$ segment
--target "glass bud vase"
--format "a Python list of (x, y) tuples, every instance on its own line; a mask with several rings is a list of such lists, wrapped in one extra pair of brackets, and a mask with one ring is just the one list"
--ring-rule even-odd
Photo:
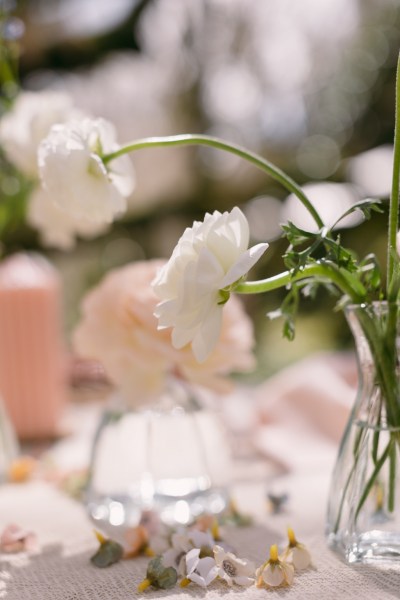
[(346, 309), (346, 316), (354, 337), (357, 351), (359, 378), (358, 390), (355, 403), (341, 443), (332, 479), (329, 497), (327, 527), (328, 543), (350, 563), (370, 563), (392, 560), (400, 561), (400, 432), (399, 353), (400, 343), (397, 309), (385, 302), (369, 305), (351, 306)]
[(226, 508), (228, 501), (227, 489), (230, 477), (230, 457), (222, 425), (215, 411), (202, 405), (192, 391), (175, 381), (163, 395), (150, 405), (139, 409), (118, 405), (105, 412), (94, 439), (86, 497), (86, 503), (89, 514), (95, 521), (114, 526), (135, 526), (147, 511), (155, 511), (163, 522), (172, 525), (189, 523), (203, 513), (218, 514)]

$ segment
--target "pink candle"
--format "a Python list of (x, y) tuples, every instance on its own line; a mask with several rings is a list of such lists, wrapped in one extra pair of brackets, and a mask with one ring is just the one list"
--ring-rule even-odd
[(20, 438), (36, 438), (53, 436), (59, 433), (60, 416), (66, 400), (65, 357), (62, 336), (61, 301), (61, 286), (57, 271), (40, 255), (19, 253), (12, 256), (0, 263), (0, 393), (3, 398), (11, 420)]

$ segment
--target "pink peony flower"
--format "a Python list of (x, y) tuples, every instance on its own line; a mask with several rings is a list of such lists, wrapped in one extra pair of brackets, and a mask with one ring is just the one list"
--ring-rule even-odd
[(157, 330), (158, 322), (153, 313), (158, 300), (150, 284), (165, 262), (158, 260), (136, 262), (110, 272), (85, 298), (82, 306), (83, 318), (74, 333), (74, 346), (81, 356), (98, 360), (102, 362), (109, 376), (134, 404), (139, 404), (157, 395), (164, 389), (167, 378), (173, 375), (195, 384), (201, 385), (224, 393), (232, 388), (226, 375), (233, 371), (249, 371), (255, 366), (252, 350), (254, 344), (252, 324), (237, 298), (231, 298), (224, 311), (222, 334), (216, 347), (207, 360), (200, 364), (196, 362), (189, 345), (179, 350), (172, 347), (171, 340), (171, 330)]

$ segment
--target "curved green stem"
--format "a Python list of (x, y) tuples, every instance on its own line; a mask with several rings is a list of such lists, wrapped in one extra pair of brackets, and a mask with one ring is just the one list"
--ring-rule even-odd
[(400, 137), (399, 133), (400, 119), (400, 54), (399, 54), (396, 76), (395, 122), (394, 147), (392, 186), (391, 192), (389, 218), (388, 246), (387, 296), (390, 301), (389, 295), (391, 288), (391, 284), (394, 270), (394, 266), (396, 247), (396, 237), (398, 229), (399, 192), (400, 166)]
[(326, 262), (317, 262), (311, 265), (308, 265), (301, 269), (295, 272), (291, 271), (287, 271), (263, 280), (251, 282), (244, 282), (238, 285), (234, 291), (238, 293), (246, 294), (250, 294), (266, 292), (283, 287), (293, 282), (309, 278), (329, 280), (334, 284), (355, 303), (360, 303), (364, 300), (350, 285), (335, 264)]
[(102, 157), (103, 162), (106, 164), (118, 157), (130, 152), (144, 148), (170, 146), (205, 145), (232, 153), (251, 163), (268, 174), (274, 179), (280, 183), (289, 191), (297, 196), (312, 216), (319, 228), (323, 227), (324, 224), (319, 214), (301, 188), (296, 182), (280, 169), (272, 163), (255, 153), (251, 152), (240, 146), (233, 143), (229, 143), (219, 138), (211, 136), (192, 134), (185, 134), (172, 136), (144, 138), (128, 144), (109, 154)]

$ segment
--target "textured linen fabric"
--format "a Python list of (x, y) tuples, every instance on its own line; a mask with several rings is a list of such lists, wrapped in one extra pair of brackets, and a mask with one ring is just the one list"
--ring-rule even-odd
[[(226, 403), (232, 411), (236, 405), (238, 413), (227, 419), (235, 432), (236, 449), (240, 459), (236, 461), (235, 478), (232, 492), (240, 510), (253, 516), (255, 520), (252, 527), (226, 529), (224, 537), (235, 549), (238, 555), (252, 560), (258, 565), (265, 561), (271, 544), (277, 543), (281, 551), (286, 544), (286, 531), (288, 524), (293, 528), (298, 539), (309, 547), (313, 560), (313, 568), (295, 576), (293, 587), (270, 591), (256, 588), (230, 588), (222, 582), (214, 582), (206, 592), (193, 584), (183, 589), (177, 587), (167, 591), (148, 590), (143, 594), (137, 594), (137, 585), (145, 577), (147, 560), (143, 558), (123, 561), (105, 569), (94, 568), (89, 559), (98, 545), (93, 532), (93, 525), (82, 506), (49, 483), (38, 481), (17, 485), (0, 486), (0, 530), (12, 522), (37, 533), (40, 549), (36, 554), (0, 555), (0, 599), (13, 600), (130, 600), (135, 597), (150, 598), (206, 598), (210, 600), (258, 599), (275, 596), (287, 600), (390, 600), (400, 599), (400, 567), (393, 563), (380, 567), (346, 564), (326, 546), (324, 535), (325, 513), (331, 473), (343, 424), (354, 394), (345, 387), (347, 376), (343, 378), (340, 370), (323, 371), (325, 377), (314, 384), (313, 374), (328, 364), (312, 361), (294, 367), (283, 376), (269, 380), (251, 394), (249, 390)], [(89, 448), (98, 415), (90, 405), (73, 406), (70, 427), (74, 434), (63, 439), (53, 448), (51, 457), (62, 469), (78, 468), (87, 464)], [(277, 515), (271, 515), (267, 508), (266, 494), (271, 491), (288, 493), (288, 501), (284, 511)], [(327, 430), (323, 415), (325, 409), (325, 415), (337, 415), (338, 428)], [(315, 410), (317, 397), (321, 406), (319, 415)], [(247, 418), (243, 418), (245, 407), (248, 411)]]
[[(168, 591), (149, 590), (140, 595), (136, 590), (137, 584), (144, 578), (147, 560), (143, 558), (123, 561), (105, 569), (96, 569), (89, 560), (97, 546), (90, 523), (82, 506), (47, 483), (38, 482), (19, 485), (6, 485), (0, 491), (0, 526), (15, 522), (37, 532), (41, 548), (36, 554), (0, 555), (0, 597), (9, 600), (129, 600), (136, 597), (204, 598), (204, 591), (193, 584), (185, 589), (177, 587)], [(294, 527), (299, 538), (311, 548), (313, 559), (313, 568), (296, 576), (292, 588), (272, 591), (254, 588), (229, 588), (222, 582), (214, 583), (206, 593), (207, 599), (238, 598), (239, 593), (246, 599), (265, 597), (266, 593), (292, 600), (328, 600), (369, 598), (373, 600), (388, 600), (400, 597), (400, 570), (392, 566), (380, 569), (364, 566), (349, 567), (327, 548), (323, 536), (323, 526), (327, 478), (316, 475), (307, 477), (288, 477), (282, 482), (290, 492), (290, 499), (286, 513), (275, 516), (269, 515), (265, 508), (263, 484), (241, 484), (236, 487), (235, 494), (240, 506), (247, 510), (253, 506), (257, 521), (252, 527), (240, 529), (228, 528), (224, 538), (233, 545), (240, 555), (250, 558), (259, 564), (264, 561), (270, 544), (277, 542), (281, 549), (285, 543), (285, 531), (288, 521)]]

